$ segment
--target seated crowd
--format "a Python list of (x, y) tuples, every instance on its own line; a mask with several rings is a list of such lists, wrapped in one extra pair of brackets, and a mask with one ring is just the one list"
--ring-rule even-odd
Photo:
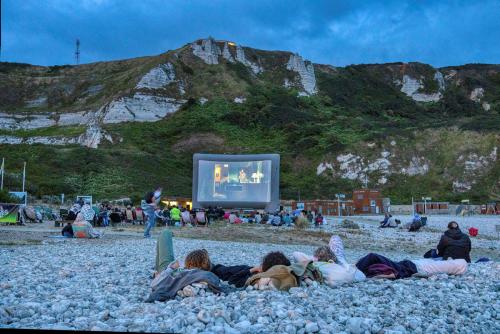
[(370, 278), (402, 279), (410, 277), (427, 277), (438, 274), (461, 275), (465, 273), (470, 259), (470, 239), (461, 232), (456, 222), (451, 222), (435, 250), (427, 252), (436, 256), (426, 255), (421, 259), (394, 261), (379, 254), (370, 253), (360, 259), (354, 264), (349, 264), (345, 257), (342, 240), (337, 236), (332, 236), (328, 245), (317, 248), (311, 256), (300, 252), (294, 252), (291, 261), (281, 252), (274, 251), (265, 255), (257, 266), (244, 264), (231, 266), (212, 263), (208, 252), (204, 249), (198, 249), (189, 253), (184, 260), (175, 259), (173, 249), (173, 235), (171, 230), (162, 231), (156, 244), (156, 260), (155, 271), (151, 285), (152, 291), (147, 301), (164, 301), (175, 297), (178, 291), (191, 284), (202, 283), (215, 292), (227, 292), (229, 288), (222, 285), (220, 281), (225, 281), (237, 288), (252, 286), (257, 289), (274, 289), (286, 291), (293, 287), (304, 285), (325, 284), (332, 287), (346, 283), (357, 282)]
[(226, 212), (223, 217), (226, 221), (232, 224), (251, 223), (262, 224), (266, 224), (274, 226), (292, 226), (300, 219), (306, 220), (309, 223), (317, 227), (326, 224), (326, 218), (319, 213), (316, 213), (312, 211), (300, 210), (295, 210), (291, 213), (285, 210), (273, 212), (267, 212), (253, 211), (242, 217), (238, 211)]

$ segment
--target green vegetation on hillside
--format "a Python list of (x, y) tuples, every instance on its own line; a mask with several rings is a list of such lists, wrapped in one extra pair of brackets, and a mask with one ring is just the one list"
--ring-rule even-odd
[[(500, 73), (495, 65), (474, 65), (440, 69), (445, 73), (452, 73), (457, 79), (448, 83), (442, 99), (434, 103), (417, 103), (402, 93), (394, 81), (395, 76), (404, 73), (423, 80), (422, 92), (434, 93), (438, 87), (434, 77), (435, 69), (427, 65), (415, 63), (405, 64), (358, 65), (341, 68), (316, 67), (318, 95), (299, 97), (297, 88), (283, 88), (284, 78), (293, 81), (297, 74), (286, 69), (289, 53), (245, 50), (247, 57), (253, 61), (267, 57), (261, 64), (266, 71), (256, 75), (243, 64), (223, 61), (216, 65), (207, 65), (193, 55), (188, 47), (158, 56), (76, 66), (39, 67), (22, 64), (0, 63), (0, 111), (23, 112), (97, 110), (116, 97), (134, 94), (137, 81), (152, 68), (167, 61), (174, 63), (176, 78), (185, 85), (186, 93), (181, 97), (176, 82), (153, 93), (185, 99), (186, 103), (180, 110), (157, 122), (108, 124), (102, 127), (117, 140), (112, 144), (105, 141), (95, 150), (74, 145), (62, 147), (38, 145), (0, 145), (0, 157), (7, 158), (7, 170), (21, 170), (23, 161), (28, 162), (27, 179), (28, 192), (37, 196), (64, 193), (68, 195), (93, 194), (98, 200), (128, 196), (138, 200), (148, 189), (161, 185), (168, 195), (191, 196), (192, 154), (196, 152), (236, 154), (241, 153), (279, 153), (281, 157), (280, 189), (282, 198), (332, 198), (338, 191), (347, 193), (363, 185), (361, 181), (344, 178), (328, 170), (318, 176), (315, 169), (321, 162), (330, 162), (338, 168), (337, 155), (351, 153), (363, 157), (365, 163), (379, 159), (381, 150), (390, 150), (395, 172), (387, 177), (387, 184), (381, 185), (376, 182), (383, 174), (375, 171), (369, 175), (368, 187), (381, 188), (384, 196), (390, 197), (393, 203), (409, 202), (411, 197), (430, 196), (436, 199), (457, 201), (464, 198), (482, 202), (500, 194), (500, 168), (497, 161), (479, 176), (469, 192), (453, 193), (453, 181), (464, 178), (464, 167), (457, 165), (458, 155), (488, 156), (494, 147), (500, 147)], [(0, 131), (0, 135), (12, 135), (25, 138), (36, 136), (79, 136), (86, 127), (72, 126), (32, 130)], [(424, 175), (409, 176), (399, 172), (414, 157), (421, 158), (429, 163), (429, 171)], [(485, 111), (481, 103), (470, 100), (470, 91), (481, 86), (485, 91), (483, 99), (489, 103), (490, 111)], [(27, 107), (25, 101), (47, 96), (46, 106)], [(20, 179), (8, 174), (5, 183), (12, 188), (18, 188)], [(245, 103), (233, 103), (234, 97), (246, 97)], [(199, 103), (201, 96), (210, 100), (204, 104)]]

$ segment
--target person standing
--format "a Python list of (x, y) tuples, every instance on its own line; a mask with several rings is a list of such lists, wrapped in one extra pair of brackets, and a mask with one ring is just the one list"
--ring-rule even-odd
[(145, 228), (144, 234), (144, 238), (151, 238), (150, 230), (154, 227), (155, 223), (155, 212), (156, 208), (159, 203), (161, 195), (161, 188), (157, 188), (156, 191), (147, 193), (144, 200), (141, 201), (141, 207), (144, 213), (147, 217), (147, 222)]

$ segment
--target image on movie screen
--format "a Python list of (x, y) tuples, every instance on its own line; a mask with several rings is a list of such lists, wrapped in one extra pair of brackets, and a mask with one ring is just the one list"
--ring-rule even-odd
[(203, 202), (231, 201), (238, 202), (269, 202), (271, 195), (271, 160), (257, 161), (242, 161), (224, 162), (200, 160), (198, 168), (198, 201)]

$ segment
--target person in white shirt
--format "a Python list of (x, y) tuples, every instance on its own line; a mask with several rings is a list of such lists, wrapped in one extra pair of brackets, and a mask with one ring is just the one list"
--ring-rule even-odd
[(294, 259), (298, 262), (313, 261), (314, 265), (320, 270), (323, 275), (325, 283), (330, 286), (336, 286), (341, 284), (359, 281), (366, 279), (365, 275), (353, 265), (348, 263), (345, 257), (342, 239), (338, 235), (333, 235), (330, 239), (328, 246), (319, 247), (314, 253), (312, 257), (300, 252), (294, 252), (293, 255)]
[(336, 257), (331, 249), (326, 246), (321, 246), (314, 252), (314, 256), (309, 256), (300, 252), (294, 252), (293, 257), (296, 262), (305, 263), (312, 261), (314, 266), (319, 269), (322, 275), (323, 275), (324, 283), (331, 287), (337, 286), (342, 284), (366, 280), (366, 276), (353, 265), (345, 262), (340, 263), (336, 263)]

